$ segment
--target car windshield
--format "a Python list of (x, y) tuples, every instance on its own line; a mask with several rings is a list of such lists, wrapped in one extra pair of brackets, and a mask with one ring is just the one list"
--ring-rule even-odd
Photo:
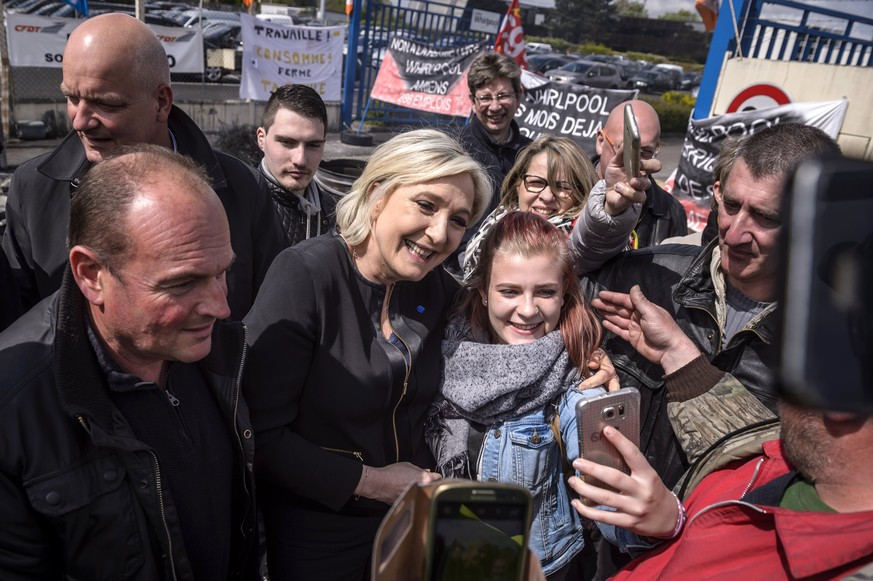
[(560, 69), (565, 71), (583, 73), (588, 71), (593, 65), (592, 63), (574, 62), (560, 67)]

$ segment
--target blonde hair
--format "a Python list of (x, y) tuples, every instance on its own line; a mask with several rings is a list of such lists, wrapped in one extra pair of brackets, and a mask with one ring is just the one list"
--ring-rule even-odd
[(540, 137), (520, 151), (512, 168), (502, 183), (500, 199), (500, 205), (510, 208), (519, 208), (518, 188), (522, 185), (524, 175), (528, 172), (532, 159), (541, 153), (546, 152), (548, 172), (546, 178), (552, 191), (556, 189), (556, 176), (562, 173), (573, 187), (572, 197), (573, 203), (564, 215), (574, 218), (580, 214), (586, 202), (588, 194), (598, 179), (593, 165), (579, 145), (569, 138), (545, 135)]
[(350, 192), (339, 201), (336, 209), (337, 227), (342, 236), (349, 245), (356, 246), (365, 240), (370, 233), (373, 208), (400, 185), (411, 185), (463, 174), (471, 175), (474, 187), (474, 200), (470, 225), (477, 223), (487, 206), (492, 194), (490, 180), (480, 164), (467, 154), (456, 140), (443, 132), (431, 129), (422, 129), (399, 134), (375, 149), (360, 176), (354, 183)]

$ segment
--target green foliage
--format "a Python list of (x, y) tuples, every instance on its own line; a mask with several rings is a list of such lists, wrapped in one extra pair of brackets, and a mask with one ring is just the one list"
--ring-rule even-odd
[[(644, 96), (639, 98), (650, 103), (658, 114), (660, 121), (662, 134), (685, 134), (694, 104), (694, 98), (687, 94), (683, 94), (690, 99), (684, 100), (672, 95), (681, 95), (681, 93), (673, 92), (669, 92), (660, 98)], [(671, 96), (664, 99), (667, 95)]]
[(623, 16), (641, 18), (649, 18), (649, 15), (645, 7), (645, 2), (641, 2), (633, 0), (616, 0), (615, 7), (617, 14)]
[(256, 134), (257, 128), (252, 125), (227, 125), (218, 130), (218, 134), (214, 141), (215, 149), (229, 153), (239, 158), (253, 166), (258, 166), (263, 155), (258, 146)]
[(667, 104), (675, 104), (690, 108), (693, 108), (696, 102), (696, 98), (688, 92), (676, 91), (668, 91), (663, 94), (661, 98), (662, 101)]
[(698, 13), (686, 9), (682, 9), (676, 12), (662, 14), (658, 19), (665, 20), (688, 22), (693, 22), (700, 21), (700, 17)]
[(576, 43), (581, 42), (599, 42), (607, 37), (609, 17), (616, 11), (610, 0), (555, 0), (555, 9), (547, 20), (547, 27), (551, 35)]

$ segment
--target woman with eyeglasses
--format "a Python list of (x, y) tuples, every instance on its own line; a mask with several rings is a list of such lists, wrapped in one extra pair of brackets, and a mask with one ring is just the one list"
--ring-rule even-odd
[(588, 193), (597, 181), (596, 171), (583, 150), (572, 139), (545, 135), (541, 137), (520, 151), (515, 164), (503, 181), (499, 205), (484, 221), (468, 244), (463, 258), (464, 280), (468, 279), (478, 263), (480, 245), (491, 228), (511, 211), (532, 212), (545, 218), (568, 236), (586, 201)]

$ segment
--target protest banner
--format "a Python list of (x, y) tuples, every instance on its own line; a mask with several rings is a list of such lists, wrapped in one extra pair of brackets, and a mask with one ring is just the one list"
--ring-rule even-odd
[(468, 116), (471, 108), (466, 78), (467, 70), (478, 53), (484, 48), (484, 44), (471, 44), (448, 49), (439, 49), (392, 33), (387, 52), (384, 56), (371, 92), (371, 98), (413, 109), (451, 116)]
[[(6, 13), (7, 38), (10, 67), (43, 67), (58, 68), (62, 67), (64, 49), (70, 33), (85, 20), (81, 19), (37, 16), (28, 14)], [(161, 42), (166, 52), (171, 73), (202, 73), (204, 69), (203, 45), (201, 31), (193, 28), (172, 27), (148, 25)]]
[(634, 90), (620, 90), (602, 89), (567, 83), (542, 82), (530, 79), (542, 79), (544, 78), (528, 74), (523, 76), (525, 95), (517, 110), (515, 118), (523, 134), (533, 139), (544, 134), (569, 137), (581, 146), (589, 157), (596, 155), (595, 144), (597, 131), (605, 124), (611, 110), (622, 102), (635, 98), (638, 92)]
[(684, 205), (690, 230), (699, 231), (703, 229), (710, 211), (713, 192), (713, 168), (723, 141), (729, 137), (742, 137), (779, 123), (796, 122), (818, 127), (834, 138), (838, 136), (848, 108), (848, 101), (844, 99), (840, 101), (800, 103), (794, 103), (772, 108), (727, 114), (700, 120), (690, 120), (677, 170), (667, 181), (665, 188)]
[(290, 83), (306, 85), (316, 90), (325, 101), (337, 101), (341, 99), (343, 26), (327, 27), (295, 26), (269, 22), (241, 13), (243, 51), (243, 67), (240, 89), (240, 98), (266, 101), (274, 90), (280, 86)]

